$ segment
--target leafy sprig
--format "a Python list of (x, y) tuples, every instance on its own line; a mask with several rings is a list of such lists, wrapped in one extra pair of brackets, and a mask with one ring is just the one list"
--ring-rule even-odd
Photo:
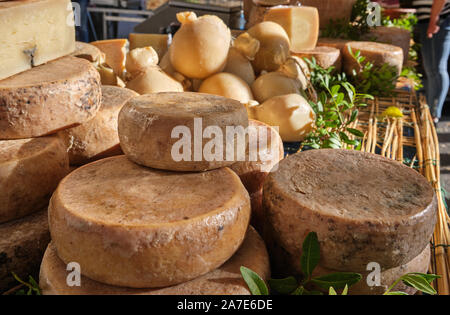
[(38, 284), (35, 280), (30, 274), (29, 278), (27, 282), (21, 279), (13, 272), (12, 274), (16, 281), (17, 281), (22, 284), (25, 288), (20, 290), (16, 292), (16, 295), (41, 295), (41, 291)]

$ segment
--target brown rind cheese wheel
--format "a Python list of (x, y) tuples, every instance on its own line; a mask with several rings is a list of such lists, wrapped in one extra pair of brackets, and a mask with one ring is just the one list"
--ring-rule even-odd
[(48, 226), (48, 217), (46, 209), (37, 209), (39, 211), (24, 218), (6, 223), (0, 224), (0, 292), (4, 292), (20, 284), (14, 278), (12, 274), (13, 272), (18, 275), (21, 279), (27, 280), (29, 275), (36, 275), (39, 270), (39, 265), (47, 246), (50, 241), (50, 236)]
[(94, 118), (76, 127), (64, 130), (58, 133), (64, 140), (68, 148), (70, 163), (72, 165), (80, 165), (102, 158), (122, 154), (118, 133), (118, 116), (121, 109), (129, 99), (139, 95), (131, 90), (113, 86), (102, 86), (102, 100), (100, 109)]
[(69, 159), (63, 141), (56, 136), (47, 136), (47, 137), (13, 140), (0, 140), (0, 223), (20, 218), (39, 210), (47, 205), (52, 194), (61, 179), (69, 173)]
[(256, 272), (266, 281), (270, 276), (270, 270), (268, 254), (263, 241), (256, 231), (250, 226), (242, 245), (236, 253), (225, 263), (217, 269), (195, 279), (170, 287), (154, 289), (136, 289), (112, 286), (100, 283), (83, 276), (81, 276), (81, 286), (68, 286), (66, 280), (68, 273), (65, 265), (58, 256), (54, 246), (50, 244), (45, 254), (41, 265), (40, 278), (40, 285), (43, 295), (247, 295), (251, 294), (240, 273), (240, 267), (244, 266)]
[(101, 96), (100, 75), (93, 65), (88, 61), (81, 58), (67, 56), (36, 67), (0, 81), (0, 139), (17, 139), (43, 136), (86, 122), (94, 117), (100, 106)]
[(300, 272), (300, 259), (304, 238), (311, 232), (317, 232), (321, 250), (321, 266), (334, 270), (359, 272), (365, 270), (368, 263), (377, 262), (387, 270), (407, 263), (420, 254), (428, 244), (434, 229), (436, 218), (436, 196), (431, 186), (424, 177), (412, 169), (397, 162), (377, 155), (349, 150), (324, 149), (307, 151), (290, 156), (280, 162), (277, 170), (269, 174), (264, 185), (263, 200), (267, 229), (273, 245), (268, 244), (269, 248), (277, 247), (287, 257), (282, 268)]
[[(227, 127), (248, 128), (248, 118), (246, 108), (240, 102), (219, 96), (197, 93), (169, 93), (142, 95), (131, 100), (123, 107), (119, 115), (119, 136), (122, 149), (129, 159), (138, 164), (158, 169), (178, 171), (203, 171), (231, 165), (238, 159), (227, 157), (226, 146), (232, 144), (232, 139), (227, 139)], [(205, 145), (212, 139), (203, 137), (204, 132), (210, 125), (213, 129), (219, 127), (223, 137), (223, 154), (220, 158), (214, 159), (205, 155)], [(177, 149), (178, 145), (186, 140), (190, 143), (186, 145), (190, 151), (185, 148)], [(189, 135), (177, 134), (176, 130), (187, 131)], [(235, 141), (235, 153), (238, 152), (238, 141)], [(174, 152), (181, 155), (178, 157), (174, 156)], [(245, 146), (241, 149), (245, 154)]]
[(63, 179), (52, 197), (49, 207), (49, 217), (51, 236), (59, 256), (65, 263), (76, 262), (80, 264), (82, 274), (92, 279), (106, 284), (138, 288), (163, 287), (186, 282), (217, 268), (231, 257), (242, 243), (250, 220), (250, 202), (248, 194), (237, 175), (227, 167), (203, 173), (179, 173), (160, 171), (140, 166), (131, 162), (123, 155), (97, 161), (79, 168)]
[(323, 68), (327, 69), (333, 66), (335, 70), (340, 71), (342, 64), (341, 53), (339, 49), (331, 47), (324, 46), (320, 46), (310, 50), (304, 50), (293, 52), (291, 51), (292, 55), (302, 58), (306, 58), (312, 60), (313, 56), (317, 64)]

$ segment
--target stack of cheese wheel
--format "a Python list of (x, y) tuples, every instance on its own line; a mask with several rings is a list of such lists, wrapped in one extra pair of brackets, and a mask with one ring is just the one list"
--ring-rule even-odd
[[(245, 107), (237, 101), (218, 96), (196, 93), (176, 93), (169, 92), (137, 96), (129, 100), (120, 111), (118, 125), (120, 143), (125, 155), (105, 158), (80, 167), (64, 178), (52, 196), (49, 208), (49, 222), (52, 241), (41, 264), (40, 284), (44, 294), (250, 294), (240, 275), (240, 266), (256, 269), (265, 280), (270, 274), (268, 254), (258, 233), (249, 226), (251, 207), (249, 194), (237, 174), (227, 167), (236, 163), (235, 155), (243, 147), (244, 159), (248, 144), (248, 137), (239, 138), (239, 132), (229, 130), (245, 130), (249, 124)], [(68, 275), (66, 264), (71, 262), (77, 262), (81, 276), (81, 286), (69, 286), (66, 280)], [(217, 140), (211, 148), (211, 138)], [(227, 150), (233, 150), (230, 159)]]
[(69, 173), (69, 159), (66, 146), (56, 134), (57, 132), (86, 122), (94, 118), (100, 106), (101, 94), (100, 77), (94, 66), (88, 61), (72, 56), (76, 48), (75, 41), (75, 28), (67, 22), (72, 13), (70, 0), (0, 1), (0, 32), (2, 40), (7, 45), (0, 45), (0, 132), (0, 232), (2, 236), (0, 242), (0, 292), (18, 284), (12, 276), (13, 272), (25, 279), (36, 271), (50, 237), (48, 229), (47, 205), (60, 180)]
[[(436, 220), (436, 197), (432, 188), (424, 177), (412, 169), (397, 162), (372, 154), (348, 150), (324, 150), (307, 151), (295, 154), (280, 162), (279, 168), (270, 174), (264, 184), (263, 199), (267, 225), (265, 229), (268, 245), (275, 268), (280, 273), (300, 273), (300, 259), (302, 252), (302, 243), (308, 233), (316, 232), (319, 240), (321, 259), (314, 275), (323, 275), (341, 271), (361, 273), (364, 277), (358, 285), (351, 287), (349, 292), (353, 294), (381, 294), (398, 278), (408, 272), (427, 272), (430, 254), (429, 244)], [(366, 270), (371, 262), (379, 267), (381, 280), (376, 286), (369, 286), (366, 278), (370, 272)], [(400, 286), (395, 289), (412, 293), (413, 289)]]

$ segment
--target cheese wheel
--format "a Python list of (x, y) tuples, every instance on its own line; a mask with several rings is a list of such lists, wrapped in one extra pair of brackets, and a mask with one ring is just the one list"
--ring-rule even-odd
[(382, 66), (383, 64), (387, 64), (395, 68), (400, 75), (403, 63), (403, 50), (399, 47), (387, 44), (373, 42), (355, 41), (347, 43), (343, 51), (343, 69), (348, 75), (352, 74), (354, 69), (357, 73), (360, 71), (360, 67), (356, 61), (350, 53), (349, 48), (351, 49), (354, 55), (358, 51), (360, 51), (361, 55), (366, 58), (364, 63), (371, 62), (377, 66)]
[(146, 71), (134, 77), (131, 81), (127, 82), (126, 87), (140, 94), (147, 94), (165, 92), (183, 92), (184, 90), (183, 85), (179, 82), (167, 74), (157, 66), (153, 66), (146, 69)]
[(284, 150), (283, 143), (280, 136), (277, 131), (268, 125), (262, 122), (250, 119), (249, 122), (249, 128), (254, 132), (253, 136), (249, 138), (249, 145), (246, 153), (246, 157), (245, 161), (239, 161), (233, 164), (230, 168), (239, 176), (247, 191), (251, 194), (261, 190), (266, 176), (273, 168), (284, 156)]
[(255, 72), (259, 73), (264, 70), (269, 72), (277, 70), (290, 56), (290, 41), (287, 33), (279, 24), (269, 21), (265, 21), (250, 28), (247, 32), (250, 36), (256, 39), (260, 42), (260, 48), (252, 62)]
[(225, 97), (239, 101), (242, 103), (246, 103), (253, 99), (253, 95), (251, 90), (247, 83), (242, 79), (238, 76), (230, 73), (223, 72), (214, 75), (204, 80), (200, 86), (198, 92), (203, 93), (217, 95)]
[(300, 0), (301, 4), (304, 6), (312, 6), (317, 8), (319, 13), (320, 23), (320, 28), (323, 29), (333, 20), (336, 21), (342, 19), (346, 21), (350, 21), (351, 16), (353, 7), (357, 0)]
[(290, 268), (300, 272), (300, 257), (302, 250), (302, 243), (309, 232), (316, 232), (320, 243), (322, 266), (334, 270), (359, 272), (365, 270), (368, 263), (377, 262), (387, 270), (407, 263), (422, 252), (429, 242), (436, 222), (436, 197), (432, 188), (425, 178), (415, 171), (397, 162), (377, 155), (349, 150), (324, 149), (307, 151), (292, 155), (282, 161), (276, 171), (269, 174), (264, 185), (264, 209), (273, 242), (287, 254), (287, 264), (280, 267), (286, 270)]
[(87, 121), (93, 118), (99, 109), (101, 98), (100, 75), (89, 61), (69, 56), (55, 60), (0, 81), (0, 103), (2, 107), (0, 114), (0, 139), (13, 139), (37, 137), (57, 132), (58, 130), (67, 128)]
[(264, 237), (264, 214), (262, 201), (263, 191), (261, 188), (260, 190), (251, 194), (250, 193), (251, 207), (251, 223), (260, 234)]
[(39, 138), (15, 140), (0, 141), (0, 223), (19, 218), (41, 209), (47, 204), (51, 195), (56, 188), (59, 182), (69, 171), (69, 161), (65, 146), (61, 140), (55, 136), (48, 136)]
[(145, 168), (131, 162), (124, 155), (97, 161), (79, 168), (63, 179), (52, 197), (49, 207), (49, 218), (51, 235), (59, 256), (66, 263), (79, 262), (82, 274), (92, 279), (106, 284), (138, 288), (163, 287), (188, 281), (216, 269), (232, 256), (243, 241), (250, 217), (250, 203), (248, 194), (237, 175), (227, 168), (201, 173), (174, 173)]
[(70, 55), (72, 56), (85, 59), (97, 65), (103, 64), (105, 61), (105, 54), (99, 49), (95, 46), (84, 42), (79, 42), (78, 40), (75, 44), (75, 51)]
[(249, 86), (253, 83), (255, 79), (255, 75), (252, 64), (249, 59), (245, 57), (242, 53), (235, 48), (231, 46), (228, 56), (227, 63), (223, 71), (229, 73), (233, 74), (239, 77), (245, 81)]
[(47, 245), (50, 241), (50, 236), (48, 226), (48, 221), (47, 210), (39, 209), (39, 211), (27, 217), (0, 225), (0, 293), (18, 285), (18, 282), (13, 278), (12, 271), (22, 279), (28, 279), (28, 276), (37, 274), (39, 270), (39, 265)]
[(239, 249), (227, 262), (217, 269), (197, 278), (184, 283), (169, 287), (154, 289), (137, 289), (118, 287), (108, 285), (97, 282), (83, 276), (81, 278), (81, 286), (76, 286), (68, 287), (66, 280), (67, 276), (66, 265), (58, 258), (54, 245), (50, 244), (46, 251), (41, 265), (40, 278), (40, 285), (43, 295), (247, 295), (251, 294), (240, 273), (240, 267), (244, 266), (251, 269), (256, 272), (266, 281), (270, 276), (269, 259), (265, 245), (258, 233), (250, 226), (243, 243)]
[(400, 47), (403, 51), (403, 61), (404, 65), (407, 61), (409, 56), (409, 51), (411, 44), (411, 32), (407, 30), (397, 27), (392, 27), (378, 26), (380, 27), (370, 28), (370, 32), (363, 36), (363, 39), (368, 40), (374, 40), (377, 42), (384, 43)]
[(349, 42), (351, 42), (351, 40), (335, 38), (329, 38), (323, 37), (325, 38), (319, 38), (317, 44), (318, 47), (324, 47), (322, 46), (328, 47), (332, 47), (340, 50), (342, 55), (346, 44)]
[(258, 77), (252, 85), (252, 91), (255, 98), (260, 104), (274, 97), (283, 95), (292, 94), (300, 94), (302, 84), (299, 80), (289, 77), (283, 73), (276, 71), (278, 72), (270, 72), (262, 75)]
[[(369, 286), (367, 280), (373, 281), (373, 275), (371, 275), (372, 270), (363, 272), (361, 281), (350, 287), (349, 292), (350, 295), (381, 295), (397, 280), (402, 276), (409, 273), (427, 273), (429, 268), (431, 252), (430, 251), (430, 246), (428, 245), (419, 255), (410, 261), (400, 266), (388, 269), (384, 269), (382, 268), (380, 276), (380, 286)], [(412, 287), (406, 286), (402, 281), (391, 290), (394, 291), (400, 291), (412, 295), (418, 291)], [(332, 270), (317, 266), (313, 273), (313, 277), (322, 276), (337, 272), (337, 271)], [(349, 270), (347, 271), (351, 272), (353, 271)]]
[[(142, 165), (159, 169), (178, 171), (202, 171), (232, 165), (236, 160), (236, 155), (231, 156), (234, 147), (234, 153), (241, 152), (245, 153), (246, 143), (226, 130), (235, 127), (239, 129), (248, 127), (248, 118), (246, 108), (240, 102), (222, 97), (208, 94), (186, 92), (184, 93), (163, 93), (139, 96), (131, 100), (124, 106), (119, 115), (119, 136), (122, 149), (131, 160)], [(209, 144), (213, 140), (208, 137), (203, 137), (209, 130), (219, 128), (222, 136), (216, 135), (216, 145), (212, 147), (223, 154), (211, 154), (212, 150)]]
[(102, 103), (99, 111), (93, 119), (79, 126), (61, 131), (59, 133), (68, 148), (70, 163), (72, 165), (80, 165), (102, 158), (115, 155), (122, 154), (119, 143), (118, 130), (118, 116), (121, 109), (129, 99), (138, 95), (138, 94), (131, 90), (113, 86), (102, 86)]
[(335, 70), (340, 71), (342, 65), (341, 52), (339, 49), (331, 47), (324, 46), (320, 46), (310, 50), (303, 50), (292, 52), (292, 55), (302, 58), (307, 58), (311, 60), (314, 57), (318, 65), (325, 69), (332, 67), (334, 67)]

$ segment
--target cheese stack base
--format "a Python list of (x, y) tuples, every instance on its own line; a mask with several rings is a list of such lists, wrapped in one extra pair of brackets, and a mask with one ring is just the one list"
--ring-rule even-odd
[(81, 275), (81, 286), (68, 286), (66, 280), (68, 273), (66, 266), (58, 256), (55, 247), (51, 243), (47, 249), (41, 265), (40, 278), (40, 285), (43, 295), (249, 295), (250, 292), (240, 273), (240, 267), (244, 266), (253, 270), (259, 274), (266, 281), (270, 276), (269, 260), (265, 245), (258, 233), (251, 227), (249, 227), (244, 242), (237, 252), (225, 263), (219, 268), (199, 277), (184, 283), (169, 287), (153, 289), (137, 289), (113, 286), (102, 284)]

